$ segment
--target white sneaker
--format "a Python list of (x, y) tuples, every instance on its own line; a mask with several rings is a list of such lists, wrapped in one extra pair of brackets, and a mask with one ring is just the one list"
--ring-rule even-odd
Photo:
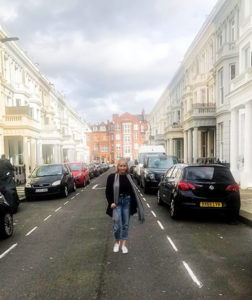
[(125, 254), (129, 253), (128, 252), (128, 248), (126, 246), (122, 246), (121, 250), (122, 248), (122, 253)]
[(113, 248), (113, 252), (119, 252), (120, 242), (119, 243), (115, 243)]

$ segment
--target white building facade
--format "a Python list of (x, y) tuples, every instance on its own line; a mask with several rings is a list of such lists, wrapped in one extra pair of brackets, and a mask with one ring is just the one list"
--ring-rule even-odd
[[(11, 163), (27, 176), (34, 168), (37, 165), (45, 163), (57, 163), (76, 160), (80, 161), (89, 162), (89, 148), (86, 142), (86, 133), (90, 130), (86, 122), (80, 118), (76, 112), (67, 104), (62, 95), (57, 92), (52, 84), (41, 74), (39, 69), (13, 41), (6, 43), (0, 43), (0, 154), (5, 154), (10, 159)], [(0, 27), (0, 38), (8, 34)]]
[[(189, 163), (219, 160), (224, 163), (230, 164), (231, 170), (237, 182), (239, 182), (242, 188), (252, 188), (252, 139), (251, 134), (252, 126), (252, 0), (219, 0), (188, 50), (180, 68), (173, 78), (166, 92), (169, 96), (163, 106), (168, 106), (166, 119), (168, 124), (165, 134), (165, 141), (167, 145), (176, 139), (183, 144), (183, 161)], [(181, 146), (173, 147), (168, 146), (167, 153), (181, 157)], [(175, 114), (180, 122), (173, 122)], [(175, 133), (172, 125), (178, 127)], [(154, 110), (149, 115), (151, 121)]]

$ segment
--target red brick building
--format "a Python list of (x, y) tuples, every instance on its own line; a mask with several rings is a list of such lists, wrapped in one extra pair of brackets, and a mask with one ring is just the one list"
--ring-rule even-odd
[(145, 118), (144, 110), (141, 115), (134, 115), (127, 113), (125, 113), (120, 116), (115, 113), (112, 117), (112, 121), (108, 121), (107, 124), (103, 123), (96, 125), (91, 126), (92, 131), (89, 135), (89, 141), (90, 153), (91, 161), (106, 162), (113, 163), (117, 163), (118, 159), (122, 157), (127, 158), (133, 160), (137, 159), (139, 149), (141, 145), (147, 142), (146, 134), (148, 127), (147, 122)]

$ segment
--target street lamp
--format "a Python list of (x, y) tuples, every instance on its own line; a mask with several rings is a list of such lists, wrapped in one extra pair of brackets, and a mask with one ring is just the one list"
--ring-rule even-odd
[(5, 38), (0, 38), (0, 42), (4, 43), (7, 42), (19, 40), (19, 38), (17, 37), (3, 37)]

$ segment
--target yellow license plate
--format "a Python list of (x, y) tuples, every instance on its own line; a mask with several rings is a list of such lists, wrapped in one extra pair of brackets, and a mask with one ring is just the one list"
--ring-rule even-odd
[(222, 202), (200, 202), (200, 207), (219, 207), (217, 208), (222, 207)]

